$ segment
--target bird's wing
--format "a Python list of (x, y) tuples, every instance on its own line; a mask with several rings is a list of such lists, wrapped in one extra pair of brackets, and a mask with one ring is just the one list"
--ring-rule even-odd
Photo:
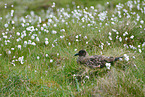
[(107, 62), (103, 61), (99, 61), (99, 56), (89, 56), (89, 57), (86, 63), (84, 64), (92, 68), (101, 67), (105, 67), (105, 63)]
[(113, 57), (108, 57), (100, 55), (96, 55), (92, 56), (95, 57), (93, 58), (101, 62), (107, 62), (105, 63), (109, 62), (108, 63), (115, 61), (115, 58)]

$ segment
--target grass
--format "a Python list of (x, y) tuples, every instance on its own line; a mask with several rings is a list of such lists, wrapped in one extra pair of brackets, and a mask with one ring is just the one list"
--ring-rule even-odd
[[(70, 96), (74, 97), (81, 96), (85, 97), (92, 96), (113, 96), (122, 97), (126, 96), (133, 97), (141, 97), (145, 96), (145, 59), (145, 42), (144, 38), (145, 34), (144, 15), (144, 9), (143, 5), (145, 1), (141, 0), (137, 2), (124, 0), (121, 1), (113, 0), (107, 4), (107, 0), (98, 1), (88, 0), (73, 1), (71, 0), (62, 0), (62, 2), (55, 0), (46, 1), (48, 0), (22, 1), (16, 0), (9, 2), (8, 0), (0, 1), (0, 9), (2, 19), (0, 19), (0, 68), (0, 96), (43, 96), (66, 97)], [(96, 55), (115, 56), (122, 56), (125, 54), (130, 57), (128, 61), (125, 57), (123, 60), (118, 62), (108, 70), (107, 68), (99, 69), (93, 69), (77, 64), (74, 54), (81, 49), (86, 49), (90, 55), (98, 54)], [(11, 16), (11, 10), (15, 10), (13, 16)], [(7, 8), (3, 8), (7, 2)], [(50, 7), (52, 6), (55, 1), (55, 7)], [(14, 4), (14, 8), (10, 6)]]

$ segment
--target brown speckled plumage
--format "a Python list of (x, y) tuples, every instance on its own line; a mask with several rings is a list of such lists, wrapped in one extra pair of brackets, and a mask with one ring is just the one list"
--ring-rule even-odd
[(88, 51), (82, 50), (81, 50), (76, 54), (75, 55), (75, 56), (79, 55), (78, 60), (77, 58), (77, 63), (82, 64), (88, 66), (92, 68), (96, 68), (99, 67), (100, 68), (105, 67), (106, 62), (107, 63), (109, 63), (113, 64), (113, 62), (118, 61), (116, 60), (120, 60), (118, 59), (123, 57), (108, 57), (100, 55), (98, 55), (88, 56), (90, 55), (86, 52)]

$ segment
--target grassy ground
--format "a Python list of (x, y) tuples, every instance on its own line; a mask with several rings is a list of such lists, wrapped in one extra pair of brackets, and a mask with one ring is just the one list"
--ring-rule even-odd
[[(0, 96), (40, 96), (69, 97), (67, 96), (78, 97), (80, 96), (85, 97), (91, 96), (96, 97), (104, 96), (119, 97), (141, 97), (145, 96), (145, 48), (145, 27), (144, 23), (145, 19), (144, 15), (145, 11), (144, 7), (145, 1), (143, 0), (131, 1), (123, 0), (119, 1), (115, 0), (79, 0), (74, 1), (70, 0), (64, 0), (60, 1), (56, 0), (37, 0), (33, 1), (23, 0), (24, 1), (16, 0), (1, 0), (0, 3), (0, 58)], [(86, 49), (90, 55), (98, 54), (96, 55), (115, 56), (126, 56), (123, 60), (118, 62), (108, 70), (107, 68), (99, 69), (91, 69), (75, 63), (77, 58), (73, 56), (81, 49)]]

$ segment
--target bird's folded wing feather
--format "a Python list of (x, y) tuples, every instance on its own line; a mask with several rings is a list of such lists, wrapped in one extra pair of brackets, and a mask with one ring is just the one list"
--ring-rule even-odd
[(96, 66), (101, 65), (105, 65), (106, 61), (101, 58), (101, 56), (100, 56), (94, 55), (96, 56), (90, 56), (88, 61), (86, 63), (87, 66), (92, 66), (90, 65)]
[(112, 62), (116, 59), (113, 57), (108, 57), (100, 55), (94, 55), (92, 58), (93, 61), (94, 59), (101, 62)]

